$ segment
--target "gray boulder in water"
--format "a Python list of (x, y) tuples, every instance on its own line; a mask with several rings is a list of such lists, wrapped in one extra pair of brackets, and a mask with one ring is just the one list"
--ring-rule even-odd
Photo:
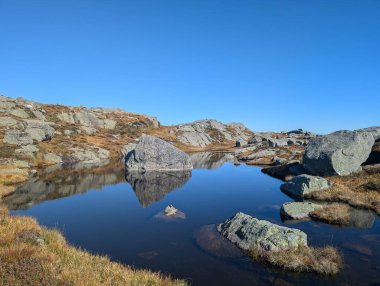
[(321, 177), (314, 176), (308, 175), (303, 174), (295, 177), (291, 180), (281, 185), (280, 188), (282, 191), (288, 194), (293, 197), (302, 198), (306, 194), (311, 192), (323, 190), (327, 189), (331, 186), (329, 182), (325, 179)]
[(321, 176), (344, 175), (348, 175), (361, 170), (361, 164), (365, 162), (368, 158), (375, 140), (372, 133), (363, 131), (338, 131), (328, 135), (318, 136), (310, 140), (305, 153), (303, 161), (304, 168), (311, 174)]
[(193, 167), (190, 157), (184, 152), (163, 140), (149, 135), (143, 135), (134, 149), (127, 154), (125, 158), (125, 164), (127, 171), (137, 171), (141, 172), (150, 171), (176, 171), (191, 170)]
[(259, 220), (246, 214), (239, 212), (233, 217), (218, 225), (217, 230), (225, 237), (240, 248), (244, 250), (249, 250), (254, 247), (258, 247), (263, 250), (268, 251), (276, 251), (297, 248), (300, 246), (307, 246), (307, 235), (300, 230), (281, 226), (272, 223), (264, 220)]

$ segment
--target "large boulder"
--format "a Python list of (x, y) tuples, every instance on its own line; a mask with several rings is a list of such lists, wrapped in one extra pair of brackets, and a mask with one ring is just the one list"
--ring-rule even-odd
[(217, 230), (225, 237), (240, 248), (244, 250), (249, 250), (254, 247), (258, 247), (266, 251), (276, 251), (297, 248), (300, 246), (307, 246), (307, 234), (297, 229), (289, 228), (277, 225), (265, 220), (259, 220), (246, 214), (239, 212), (233, 217), (218, 225)]
[(321, 177), (314, 176), (308, 175), (303, 174), (295, 177), (291, 180), (281, 185), (280, 188), (282, 191), (288, 194), (293, 197), (302, 198), (305, 194), (316, 191), (324, 190), (330, 188), (330, 183), (325, 179)]
[(308, 145), (304, 156), (303, 163), (305, 168), (310, 174), (322, 176), (343, 175), (348, 175), (361, 170), (361, 164), (365, 162), (368, 158), (375, 141), (371, 132), (359, 131), (338, 131), (328, 135), (320, 136), (311, 139)]
[(127, 171), (137, 171), (141, 172), (150, 171), (174, 171), (191, 170), (193, 167), (190, 157), (184, 152), (164, 140), (148, 135), (142, 135), (134, 149), (127, 154), (125, 158), (125, 164)]

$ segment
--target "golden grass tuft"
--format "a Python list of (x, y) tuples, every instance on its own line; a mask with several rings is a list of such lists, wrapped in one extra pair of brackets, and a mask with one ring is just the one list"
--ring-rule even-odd
[(65, 240), (59, 232), (41, 227), (33, 218), (14, 216), (9, 216), (5, 207), (0, 206), (0, 285), (95, 285), (173, 285), (187, 285), (184, 281), (171, 279), (160, 274), (144, 270), (136, 270), (111, 261), (106, 257), (91, 254), (68, 245)]
[(327, 205), (313, 211), (313, 212), (309, 213), (309, 215), (313, 220), (320, 221), (326, 223), (340, 225), (349, 225), (351, 220), (350, 219), (350, 206), (343, 204), (334, 203), (334, 204)]
[(342, 256), (335, 248), (331, 247), (316, 248), (304, 246), (300, 246), (299, 248), (286, 250), (274, 251), (266, 251), (259, 248), (252, 248), (249, 255), (254, 259), (263, 263), (277, 267), (283, 270), (297, 272), (311, 272), (323, 275), (336, 275), (343, 266), (343, 260)]
[(354, 207), (356, 207), (373, 210), (378, 214), (380, 214), (380, 192), (367, 187), (369, 183), (376, 184), (380, 184), (380, 173), (369, 174), (364, 172), (363, 173), (340, 177), (338, 176), (328, 178), (329, 181), (333, 183), (333, 187), (331, 189), (309, 193), (305, 195), (305, 198), (319, 201), (336, 202), (341, 202), (346, 203)]

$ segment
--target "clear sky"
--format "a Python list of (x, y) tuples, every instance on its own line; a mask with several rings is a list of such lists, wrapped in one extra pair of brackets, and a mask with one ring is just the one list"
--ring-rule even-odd
[(12, 97), (23, 97), (40, 102), (90, 106), (119, 107), (131, 111), (157, 116), (163, 124), (176, 124), (204, 118), (213, 118), (226, 122), (241, 121), (254, 130), (284, 130), (302, 128), (322, 133), (340, 129), (352, 129), (380, 124), (380, 0), (256, 0), (52, 0), (0, 0), (0, 93)]

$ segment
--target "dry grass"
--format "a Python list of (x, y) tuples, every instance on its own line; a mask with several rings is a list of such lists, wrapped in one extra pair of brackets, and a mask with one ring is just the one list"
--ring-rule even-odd
[(259, 248), (255, 248), (250, 251), (251, 258), (282, 269), (287, 271), (300, 272), (311, 272), (324, 275), (336, 275), (343, 266), (343, 259), (340, 253), (335, 248), (331, 247), (316, 248), (310, 247), (302, 246), (297, 249), (293, 249), (278, 251), (266, 251)]
[(314, 220), (319, 221), (326, 223), (340, 225), (349, 225), (351, 221), (350, 218), (350, 206), (343, 204), (339, 204), (335, 203), (333, 204), (327, 205), (312, 212), (308, 215)]
[(28, 285), (161, 285), (165, 286), (176, 285), (186, 285), (185, 281), (175, 280), (146, 270), (135, 270), (117, 263), (111, 262), (108, 258), (91, 254), (68, 245), (63, 237), (56, 231), (48, 230), (40, 227), (34, 219), (27, 217), (15, 217), (9, 216), (6, 209), (0, 205), (0, 285), (11, 285), (15, 286)]
[(26, 181), (28, 177), (28, 171), (24, 169), (20, 169), (13, 165), (9, 164), (3, 164), (5, 165), (0, 165), (0, 189), (1, 191), (1, 186), (8, 186), (20, 183)]
[(328, 178), (333, 184), (332, 188), (328, 190), (313, 192), (306, 195), (305, 198), (319, 201), (338, 202), (346, 203), (354, 207), (369, 209), (374, 211), (380, 215), (380, 192), (368, 186), (380, 184), (380, 173), (370, 174), (363, 172), (364, 173), (341, 177), (337, 176)]

